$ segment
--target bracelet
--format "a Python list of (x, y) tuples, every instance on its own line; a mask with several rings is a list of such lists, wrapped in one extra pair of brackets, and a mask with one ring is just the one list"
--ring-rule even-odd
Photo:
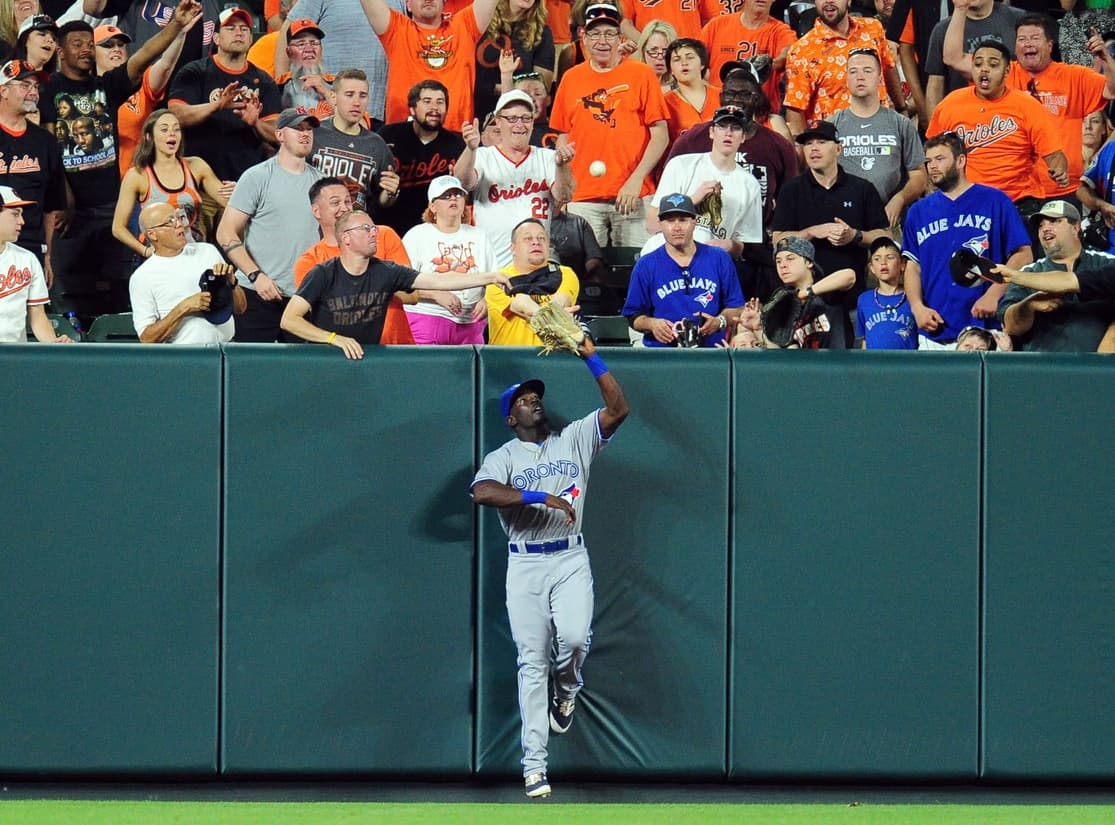
[(595, 378), (599, 378), (604, 374), (608, 372), (608, 368), (602, 358), (598, 354), (594, 353), (583, 360)]
[(332, 344), (336, 337), (337, 333), (334, 331), (332, 332), (331, 332), (326, 342), (328, 344)]
[(548, 494), (542, 491), (524, 490), (521, 493), (523, 504), (544, 504)]

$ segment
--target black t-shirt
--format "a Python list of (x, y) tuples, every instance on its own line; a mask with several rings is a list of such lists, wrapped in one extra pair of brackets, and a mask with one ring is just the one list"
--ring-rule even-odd
[[(199, 124), (184, 130), (184, 146), (189, 155), (198, 155), (208, 162), (219, 179), (236, 181), (245, 170), (267, 158), (263, 142), (254, 129), (230, 110), (222, 110), (212, 114)], [(212, 57), (187, 63), (174, 78), (168, 97), (169, 101), (195, 105), (208, 103), (219, 95), (220, 91), (233, 82), (239, 83), (243, 94), (259, 96), (262, 106), (260, 118), (276, 118), (280, 111), (279, 89), (271, 77), (249, 62), (241, 72), (230, 71)]]
[(318, 328), (353, 338), (363, 345), (379, 344), (381, 338), (387, 307), (395, 291), (410, 291), (418, 273), (406, 267), (372, 258), (363, 275), (353, 276), (347, 272), (339, 257), (317, 265), (310, 270), (297, 293), (311, 305), (310, 321)]
[(555, 48), (552, 33), (548, 26), (542, 29), (542, 37), (532, 50), (523, 45), (522, 35), (523, 23), (517, 22), (512, 24), (511, 38), (503, 36), (494, 41), (486, 34), (476, 46), (476, 67), (474, 99), (474, 116), (482, 121), (494, 108), (499, 96), (495, 91), (495, 86), (500, 83), (501, 74), (498, 63), (501, 51), (510, 48), (519, 60), (520, 64), (515, 70), (516, 74), (529, 72), (539, 67), (549, 70), (555, 65)]
[(393, 153), (400, 178), (400, 193), (395, 203), (389, 206), (375, 208), (374, 215), (376, 219), (391, 226), (401, 235), (420, 222), (428, 203), (427, 191), (430, 181), (436, 177), (449, 174), (466, 145), (459, 133), (442, 128), (431, 142), (424, 144), (415, 133), (411, 121), (383, 125), (378, 132)]
[(116, 203), (121, 180), (118, 166), (116, 118), (117, 110), (139, 86), (129, 79), (126, 65), (122, 65), (103, 75), (81, 80), (69, 79), (59, 72), (53, 74), (40, 92), (40, 111), (42, 124), (53, 124), (62, 150), (62, 163), (78, 207), (89, 207)]
[[(831, 190), (821, 186), (810, 170), (790, 180), (781, 190), (770, 225), (772, 231), (798, 231), (817, 224), (832, 222), (838, 217), (854, 229), (866, 231), (887, 228), (889, 223), (884, 206), (874, 186), (866, 180), (847, 173), (840, 169)], [(856, 274), (856, 283), (853, 289), (843, 294), (845, 307), (855, 308), (858, 295), (864, 291), (867, 248), (853, 243), (838, 247), (823, 239), (812, 239), (818, 263), (827, 274), (845, 268), (852, 268)]]
[(66, 208), (65, 183), (61, 150), (54, 137), (40, 127), (29, 123), (25, 131), (17, 134), (0, 127), (0, 185), (10, 186), (23, 199), (35, 201), (22, 209), (24, 224), (17, 244), (39, 255), (45, 240), (43, 221), (44, 212), (62, 210)]

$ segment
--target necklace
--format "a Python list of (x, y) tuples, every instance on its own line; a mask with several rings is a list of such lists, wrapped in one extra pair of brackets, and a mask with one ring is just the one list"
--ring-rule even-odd
[(898, 298), (897, 302), (890, 304), (883, 303), (880, 299), (881, 294), (877, 288), (872, 292), (875, 303), (878, 307), (886, 312), (891, 319), (897, 318), (897, 310), (906, 302), (906, 297), (905, 292), (897, 293)]

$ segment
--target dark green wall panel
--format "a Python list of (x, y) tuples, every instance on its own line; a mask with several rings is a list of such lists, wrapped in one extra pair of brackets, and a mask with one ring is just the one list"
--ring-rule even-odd
[(220, 490), (220, 354), (217, 349), (161, 348), (154, 352), (134, 346), (27, 346), (0, 347), (0, 374), (6, 426), (3, 469), (5, 535), (0, 565), (0, 772), (215, 773), (217, 757), (217, 675)]
[(225, 772), (408, 772), (465, 774), (471, 769), (473, 517), (466, 489), (474, 458), (473, 359), (471, 349), (374, 348), (359, 362), (346, 361), (334, 347), (231, 346), (226, 349), (226, 394), (225, 631), (222, 737)]
[(743, 352), (734, 354), (733, 563), (731, 730), (731, 775), (738, 777), (919, 778), (940, 777), (974, 779), (977, 772), (980, 425), (980, 359), (951, 354)]
[[(550, 740), (551, 779), (573, 774), (645, 776), (669, 774), (714, 779), (724, 776), (726, 684), (727, 526), (728, 358), (721, 352), (613, 350), (603, 353), (629, 398), (631, 417), (593, 463), (586, 514), (585, 533), (595, 579), (596, 603), (593, 644), (584, 669), (585, 685), (571, 732)], [(494, 511), (484, 508), (480, 513), (478, 641), (477, 771), (484, 774), (520, 774), (519, 720), (516, 695), (516, 657), (505, 608), (506, 540)], [(547, 383), (546, 405), (553, 419), (575, 420), (601, 405), (599, 390), (588, 370), (572, 356), (538, 359), (533, 349), (491, 348), (480, 351), (480, 455), (514, 436), (498, 413), (497, 397), (510, 383), (537, 376)]]
[(1115, 397), (1115, 375), (1109, 355), (1048, 355), (986, 358), (986, 444), (984, 546), (984, 645), (983, 678), (984, 775), (991, 778), (1115, 779), (1115, 713), (1111, 706), (1111, 686), (1115, 681), (1115, 543), (1109, 518), (1115, 495), (1115, 440), (1111, 435)]

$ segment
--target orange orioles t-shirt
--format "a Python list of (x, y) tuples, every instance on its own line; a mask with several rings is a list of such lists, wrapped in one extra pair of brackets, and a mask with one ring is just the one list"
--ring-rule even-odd
[[(612, 201), (639, 163), (649, 142), (649, 127), (660, 121), (668, 121), (669, 114), (658, 79), (649, 66), (632, 60), (624, 60), (607, 72), (597, 72), (587, 63), (576, 65), (567, 71), (559, 84), (551, 111), (550, 126), (558, 132), (566, 133), (570, 142), (575, 144), (575, 155), (571, 165), (575, 184), (573, 201)], [(589, 171), (590, 164), (598, 159), (607, 166), (604, 175), (594, 178)], [(640, 194), (645, 196), (654, 193), (653, 179), (649, 174), (644, 180)]]
[(1083, 171), (1082, 123), (1086, 116), (1104, 107), (1106, 103), (1104, 92), (1106, 83), (1103, 76), (1089, 68), (1056, 62), (1052, 63), (1034, 78), (1015, 61), (1012, 65), (1005, 83), (1008, 87), (1035, 97), (1058, 121), (1062, 147), (1068, 162), (1069, 184), (1063, 187), (1059, 186), (1044, 169), (1040, 177), (1045, 198), (1057, 198), (1076, 193)]
[(706, 96), (703, 108), (699, 111), (675, 89), (665, 95), (665, 100), (670, 116), (668, 122), (670, 146), (680, 134), (700, 122), (712, 120), (713, 115), (719, 106), (720, 87), (709, 84), (706, 88)]
[(945, 97), (934, 111), (927, 128), (927, 136), (932, 137), (946, 131), (956, 132), (968, 149), (966, 172), (968, 180), (999, 189), (1014, 201), (1027, 197), (1042, 197), (1043, 187), (1040, 175), (1047, 175), (1045, 164), (1040, 159), (1060, 149), (1062, 144), (1057, 123), (1045, 108), (1026, 93), (1008, 89), (1003, 96), (993, 101), (979, 98), (972, 87), (956, 90)]
[(390, 69), (387, 80), (385, 121), (389, 123), (405, 121), (409, 116), (407, 93), (419, 79), (431, 78), (442, 82), (449, 91), (449, 104), (443, 127), (459, 133), (463, 124), (473, 118), (473, 98), (475, 83), (475, 53), (477, 44), (483, 35), (478, 29), (474, 12), (471, 5), (450, 17), (436, 30), (422, 29), (406, 16), (392, 8), (389, 25), (380, 39), (387, 56)]
[(630, 21), (640, 32), (650, 23), (655, 20), (667, 22), (674, 27), (679, 37), (700, 38), (702, 22), (697, 4), (691, 0), (620, 0), (619, 4), (622, 8), (624, 19)]
[[(381, 345), (399, 345), (415, 343), (402, 303), (397, 297), (392, 297), (387, 309), (380, 341)], [(299, 288), (308, 273), (314, 266), (336, 258), (339, 254), (339, 247), (329, 244), (323, 239), (303, 253), (294, 266), (293, 270), (295, 287)], [(411, 263), (399, 235), (391, 227), (380, 224), (378, 228), (377, 245), (377, 257), (401, 265), (410, 267)]]
[[(784, 54), (798, 40), (795, 32), (786, 24), (772, 17), (759, 29), (751, 29), (743, 26), (739, 14), (712, 18), (702, 30), (701, 37), (709, 49), (710, 78), (717, 79), (722, 66), (730, 61), (747, 60), (760, 56), (768, 56), (773, 60)], [(779, 113), (782, 104), (780, 86), (785, 70), (773, 70), (763, 86), (763, 90), (770, 103), (772, 112)]]

